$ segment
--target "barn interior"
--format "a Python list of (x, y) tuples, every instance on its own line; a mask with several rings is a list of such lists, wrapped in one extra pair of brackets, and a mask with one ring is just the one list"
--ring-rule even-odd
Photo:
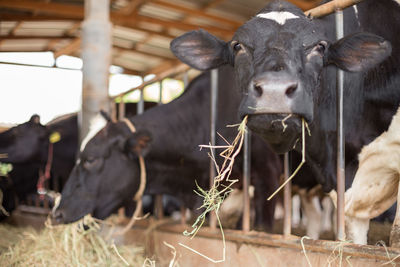
[[(179, 61), (170, 50), (170, 42), (175, 38), (191, 30), (203, 29), (226, 41), (230, 40), (236, 29), (253, 16), (270, 1), (253, 0), (44, 0), (0, 0), (0, 65), (67, 70), (72, 68), (58, 63), (65, 55), (82, 60), (83, 66), (74, 69), (82, 73), (82, 106), (78, 109), (80, 141), (88, 134), (91, 121), (101, 109), (106, 110), (114, 121), (145, 112), (148, 108), (171, 101), (180, 95), (188, 83), (201, 73)], [(383, 223), (372, 223), (369, 235), (369, 246), (362, 247), (339, 241), (331, 241), (336, 239), (334, 228), (321, 234), (320, 240), (308, 240), (304, 225), (300, 222), (285, 232), (282, 216), (276, 220), (273, 233), (256, 232), (248, 221), (237, 230), (224, 229), (223, 237), (217, 224), (205, 226), (191, 242), (182, 233), (194, 222), (194, 218), (185, 222), (185, 215), (177, 222), (172, 222), (163, 214), (162, 195), (155, 195), (154, 213), (148, 218), (138, 220), (133, 228), (112, 240), (121, 248), (116, 248), (98, 253), (113, 253), (117, 255), (112, 264), (107, 264), (107, 257), (98, 265), (167, 266), (238, 266), (289, 266), (295, 262), (302, 266), (319, 266), (325, 263), (344, 264), (351, 266), (373, 266), (378, 262), (387, 262), (393, 259), (397, 260), (400, 250), (375, 245), (381, 240), (388, 244), (391, 224), (387, 221)], [(17, 249), (14, 245), (25, 246), (21, 242), (25, 237), (16, 230), (34, 227), (28, 231), (52, 231), (47, 219), (54, 205), (54, 198), (47, 199), (35, 192), (28, 197), (17, 202), (16, 209), (0, 224), (15, 228), (2, 230), (6, 239), (13, 240), (13, 236), (22, 236), (12, 242), (7, 240), (0, 247), (0, 262), (10, 263), (10, 251)], [(109, 89), (109, 79), (114, 73), (139, 78), (137, 85), (111, 95)], [(102, 231), (106, 232), (113, 228), (122, 229), (131, 221), (124, 208), (119, 210), (106, 224), (91, 221), (95, 228), (102, 224)], [(50, 53), (54, 63), (46, 66), (12, 59), (20, 53)], [(316, 7), (320, 4), (320, 0), (288, 0), (305, 11)], [(11, 169), (10, 165), (1, 164), (0, 175), (4, 178)], [(56, 193), (61, 181), (45, 181), (46, 186), (52, 187)], [(143, 92), (151, 86), (156, 93), (154, 98), (145, 97)], [(14, 126), (0, 122), (0, 133)], [(167, 98), (166, 87), (173, 87), (171, 96)], [(122, 253), (122, 245), (127, 245), (130, 251)], [(95, 17), (104, 19), (96, 25)], [(103, 37), (96, 40), (96, 31)], [(182, 247), (180, 243), (187, 244), (190, 248)], [(15, 101), (1, 97), (4, 101)], [(198, 251), (204, 252), (207, 256), (201, 255)], [(23, 70), (17, 75), (24, 76)], [(33, 83), (31, 89), (36, 90)]]

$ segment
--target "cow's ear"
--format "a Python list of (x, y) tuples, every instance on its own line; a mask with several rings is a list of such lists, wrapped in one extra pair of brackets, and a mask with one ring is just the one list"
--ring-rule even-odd
[(35, 114), (33, 115), (32, 115), (29, 121), (36, 124), (40, 124), (40, 116), (36, 114)]
[(201, 70), (207, 70), (219, 67), (220, 66), (229, 63), (229, 45), (225, 42), (205, 31), (200, 29), (201, 30), (192, 31), (174, 39), (170, 45), (171, 50), (178, 59), (192, 67)]
[(345, 37), (330, 46), (326, 55), (326, 64), (334, 64), (341, 69), (352, 72), (358, 72), (367, 70), (375, 66), (385, 60), (391, 53), (392, 48), (390, 43), (381, 37), (370, 33), (356, 33)]
[(147, 131), (141, 131), (134, 133), (132, 137), (128, 138), (125, 145), (125, 149), (130, 152), (132, 152), (137, 155), (145, 156), (149, 151), (150, 147), (150, 144), (152, 140), (151, 134)]

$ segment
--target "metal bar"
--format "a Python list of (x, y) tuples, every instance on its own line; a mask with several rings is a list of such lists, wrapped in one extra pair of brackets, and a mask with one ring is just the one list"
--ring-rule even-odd
[(242, 228), (244, 232), (249, 232), (250, 230), (250, 199), (249, 190), (251, 171), (251, 135), (250, 131), (246, 126), (247, 130), (245, 131), (244, 142), (244, 148), (243, 152), (244, 156), (243, 167), (243, 191), (244, 205), (242, 223)]
[(118, 107), (118, 119), (121, 120), (125, 117), (126, 106), (124, 100), (123, 102), (123, 98), (121, 96), (121, 100)]
[(163, 95), (163, 81), (162, 79), (159, 83), (159, 99), (158, 104), (160, 105), (164, 104), (162, 103)]
[[(344, 74), (343, 70), (337, 69), (336, 83), (337, 95), (337, 240), (345, 240), (345, 227), (344, 204), (345, 180), (345, 149), (343, 123), (343, 96), (344, 78)], [(335, 10), (336, 39), (340, 39), (344, 37), (343, 15), (343, 10)]]
[(164, 218), (163, 207), (162, 194), (157, 194), (155, 197), (155, 214), (157, 219), (160, 220)]
[(137, 104), (137, 113), (138, 115), (143, 113), (144, 111), (144, 94), (143, 90), (140, 90), (140, 98), (138, 103)]
[[(211, 86), (210, 91), (211, 89), (210, 108), (210, 140), (211, 146), (215, 146), (216, 142), (216, 127), (217, 113), (218, 91), (218, 69), (212, 69), (211, 72)], [(210, 188), (214, 182), (214, 178), (216, 175), (216, 171), (213, 160), (210, 159), (210, 168), (209, 172), (210, 178)], [(216, 216), (212, 211), (210, 214), (210, 229), (216, 229), (217, 223)], [(213, 155), (215, 155), (215, 149), (212, 148)]]
[(183, 81), (184, 85), (184, 89), (186, 89), (189, 83), (189, 78), (188, 71), (186, 71), (184, 72)]
[[(283, 236), (287, 236), (291, 235), (291, 213), (292, 209), (291, 194), (291, 182), (288, 182), (284, 187), (284, 197), (283, 202), (284, 210), (283, 231)], [(289, 154), (288, 152), (284, 154), (284, 177), (285, 181), (289, 178), (290, 174), (289, 161)]]

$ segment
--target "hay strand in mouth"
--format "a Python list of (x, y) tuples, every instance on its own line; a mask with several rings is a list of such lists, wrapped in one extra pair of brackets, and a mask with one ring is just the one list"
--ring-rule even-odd
[(267, 198), (268, 201), (272, 199), (279, 191), (283, 189), (283, 188), (287, 183), (293, 179), (293, 178), (299, 171), (306, 161), (305, 156), (305, 127), (307, 127), (309, 134), (310, 135), (311, 135), (306, 122), (305, 121), (303, 117), (302, 120), (302, 158), (301, 162), (289, 178), (272, 194)]
[(6, 153), (0, 153), (0, 159), (4, 159), (8, 158), (8, 154)]

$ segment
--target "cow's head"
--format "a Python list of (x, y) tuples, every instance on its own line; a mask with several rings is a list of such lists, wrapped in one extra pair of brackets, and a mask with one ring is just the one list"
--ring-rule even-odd
[(33, 115), (29, 121), (12, 128), (0, 134), (0, 154), (2, 154), (1, 161), (11, 163), (22, 163), (30, 161), (40, 161), (43, 151), (46, 151), (48, 136), (48, 132), (45, 126), (40, 123), (40, 117), (37, 115)]
[(126, 202), (132, 199), (138, 189), (140, 180), (140, 171), (138, 155), (143, 155), (147, 153), (149, 143), (151, 138), (149, 133), (139, 131), (135, 133), (131, 132), (125, 123), (121, 122), (114, 123), (110, 122), (88, 142), (81, 153), (78, 161), (70, 175), (63, 190), (60, 204), (53, 213), (54, 219), (60, 223), (74, 222), (90, 212), (96, 218), (104, 219)]
[[(192, 67), (202, 70), (206, 70), (218, 67), (225, 64), (231, 64), (235, 69), (237, 82), (244, 94), (239, 112), (240, 116), (249, 115), (248, 126), (267, 140), (277, 152), (285, 152), (291, 149), (299, 136), (301, 129), (301, 118), (305, 118), (308, 123), (312, 123), (317, 109), (315, 105), (321, 105), (318, 100), (321, 93), (320, 80), (324, 67), (332, 64), (344, 70), (354, 72), (363, 71), (384, 60), (391, 53), (391, 47), (389, 43), (380, 37), (369, 33), (359, 33), (348, 36), (336, 42), (329, 40), (327, 36), (326, 29), (321, 21), (306, 17), (300, 9), (289, 3), (278, 1), (270, 4), (263, 9), (254, 17), (237, 30), (231, 41), (225, 42), (202, 30), (189, 32), (173, 40), (171, 44), (171, 49), (178, 58)], [(284, 125), (280, 122), (290, 114), (293, 115), (285, 121), (287, 128), (283, 131)]]

